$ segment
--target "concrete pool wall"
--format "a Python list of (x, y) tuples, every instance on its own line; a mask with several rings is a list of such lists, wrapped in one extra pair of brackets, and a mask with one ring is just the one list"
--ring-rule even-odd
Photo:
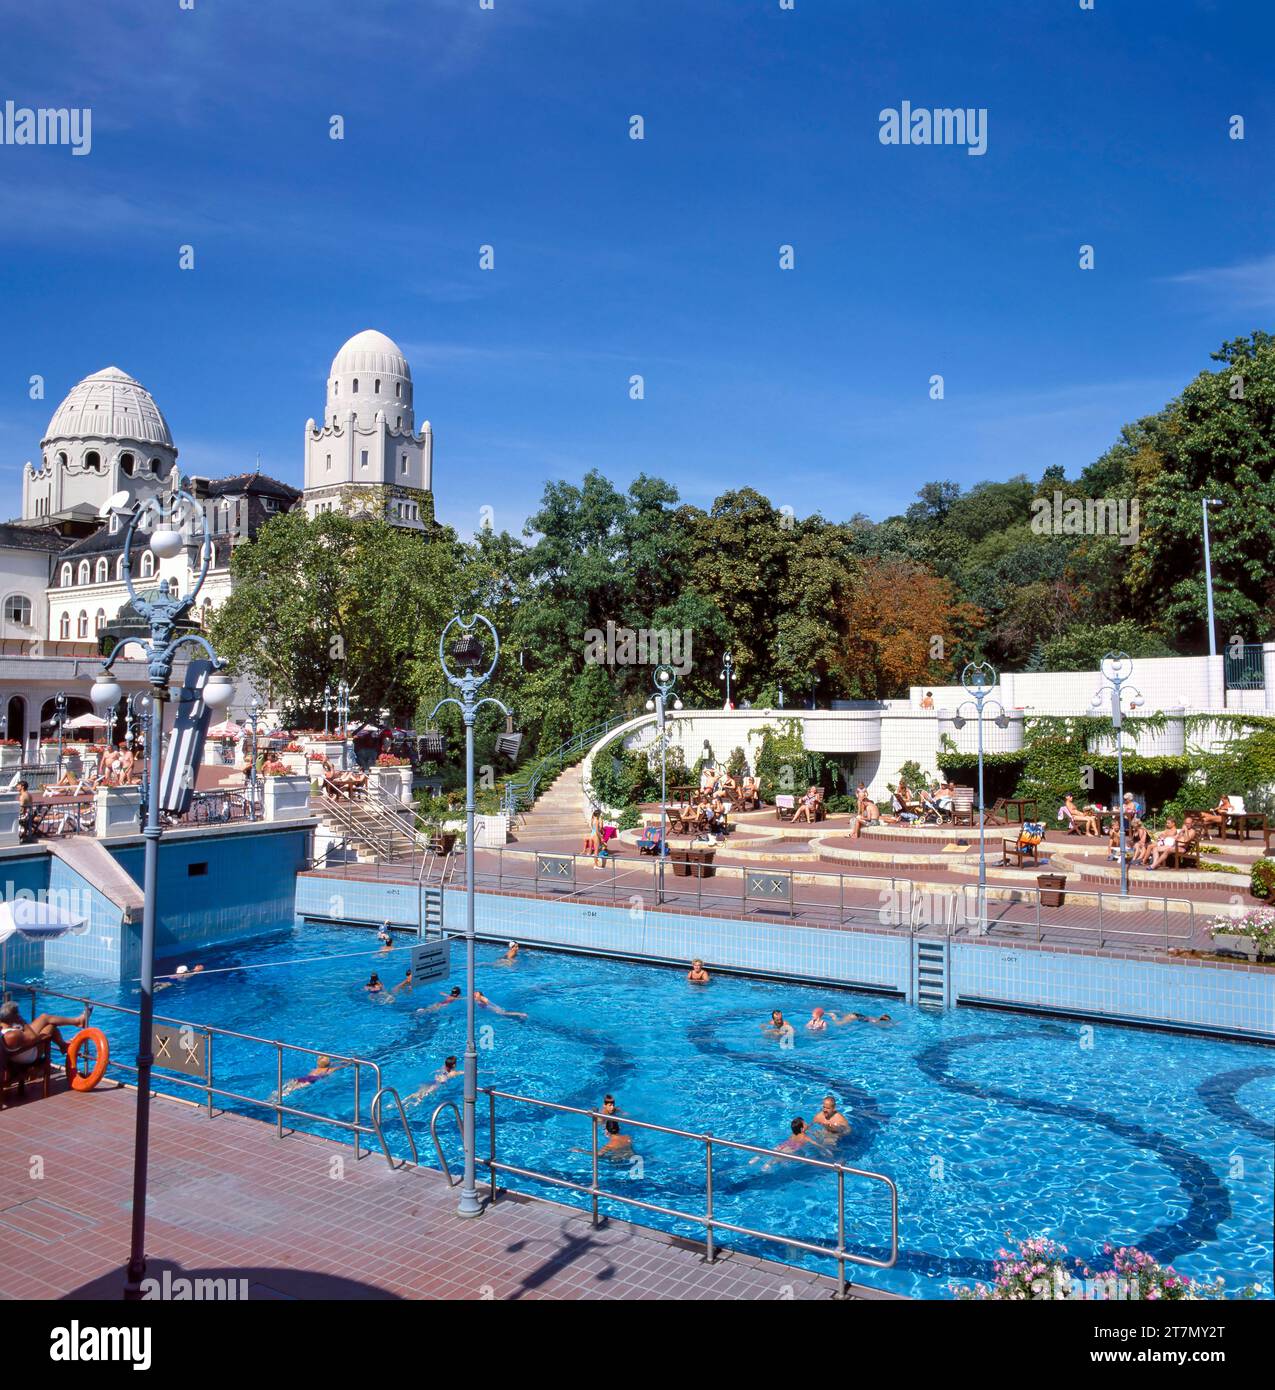
[[(293, 916), (296, 875), (306, 862), (312, 821), (272, 825), (242, 822), (224, 826), (167, 831), (160, 841), (157, 952), (159, 958), (212, 946), (277, 927)], [(43, 943), (14, 936), (7, 944), (7, 978), (20, 980), (52, 968), (112, 981), (134, 977), (139, 970), (144, 843), (139, 835), (104, 844), (76, 838), (0, 850), (0, 879), (4, 897), (29, 896), (59, 904), (89, 919), (88, 930)]]
[[(913, 936), (907, 932), (800, 926), (779, 918), (771, 922), (577, 902), (480, 891), (476, 897), (476, 930), (481, 937), (677, 964), (699, 956), (717, 968), (761, 975), (815, 980), (916, 999), (918, 943), (942, 943), (948, 1002), (1055, 1012), (1069, 1016), (1163, 1025), (1275, 1042), (1275, 970), (1217, 962), (1138, 957), (1083, 948)], [(417, 926), (420, 903), (416, 886), (301, 874), (297, 880), (296, 913), (303, 918)], [(444, 923), (449, 932), (464, 931), (465, 893), (449, 889), (444, 891)]]

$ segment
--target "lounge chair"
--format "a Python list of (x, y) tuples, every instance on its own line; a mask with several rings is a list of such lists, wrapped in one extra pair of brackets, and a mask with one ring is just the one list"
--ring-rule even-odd
[(954, 826), (967, 825), (972, 827), (974, 823), (973, 803), (974, 799), (974, 788), (965, 786), (956, 786), (953, 790), (953, 799), (952, 818)]

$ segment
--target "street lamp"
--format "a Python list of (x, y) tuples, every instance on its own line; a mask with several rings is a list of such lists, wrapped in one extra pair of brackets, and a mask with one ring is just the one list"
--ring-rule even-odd
[(63, 756), (63, 726), (66, 718), (67, 702), (67, 697), (64, 691), (58, 691), (54, 700), (58, 737), (57, 776), (61, 776)]
[(978, 725), (978, 793), (979, 815), (979, 894), (978, 909), (980, 934), (987, 931), (985, 806), (984, 789), (984, 707), (991, 704), (999, 711), (995, 717), (995, 724), (1002, 729), (1008, 726), (1009, 720), (1002, 702), (990, 698), (991, 692), (997, 685), (997, 673), (989, 663), (968, 663), (962, 671), (961, 684), (971, 699), (959, 705), (953, 720), (954, 728), (964, 728), (967, 719), (960, 713), (969, 703), (973, 704)]
[(1126, 686), (1128, 686), (1128, 705), (1130, 712), (1144, 704), (1144, 698), (1139, 690), (1129, 684), (1132, 671), (1132, 661), (1123, 651), (1108, 652), (1101, 661), (1101, 671), (1107, 683), (1096, 692), (1090, 706), (1098, 709), (1104, 702), (1104, 698), (1109, 697), (1116, 749), (1118, 779), (1116, 812), (1119, 819), (1120, 839), (1121, 895), (1128, 895), (1128, 867), (1126, 849), (1126, 831), (1123, 802), (1124, 798), (1122, 729)]
[[(657, 714), (660, 734), (661, 780), (661, 815), (660, 848), (658, 867), (657, 901), (664, 902), (664, 879), (667, 851), (667, 740), (666, 727), (667, 699), (676, 682), (676, 674), (670, 667), (660, 666), (653, 675), (657, 694), (647, 701), (646, 709)], [(678, 698), (672, 707), (676, 710), (682, 709), (682, 702)]]
[(1208, 634), (1209, 644), (1209, 654), (1212, 658), (1217, 655), (1213, 587), (1211, 568), (1211, 557), (1208, 510), (1210, 506), (1221, 506), (1221, 499), (1204, 497), (1201, 502), (1203, 529), (1203, 541), (1206, 587)]
[(264, 708), (254, 692), (247, 708), (247, 716), (250, 722), (252, 734), (249, 786), (250, 818), (255, 820), (257, 815), (258, 793), (257, 755), (258, 751), (258, 722)]
[(338, 721), (342, 736), (342, 771), (348, 770), (348, 736), (350, 688), (348, 683), (343, 677), (339, 682), (336, 694), (336, 710)]
[[(124, 1298), (139, 1301), (146, 1269), (145, 1235), (149, 1142), (149, 1114), (152, 1049), (154, 974), (158, 884), (158, 855), (161, 833), (159, 798), (164, 705), (170, 698), (169, 684), (177, 651), (188, 643), (202, 648), (214, 666), (202, 692), (203, 703), (213, 712), (227, 704), (233, 695), (233, 684), (220, 672), (225, 665), (202, 634), (182, 629), (206, 578), (212, 555), (206, 520), (197, 502), (181, 480), (170, 505), (187, 516), (198, 515), (203, 532), (200, 569), (191, 591), (179, 597), (175, 580), (161, 579), (157, 589), (139, 593), (132, 582), (132, 547), (141, 519), (159, 512), (158, 521), (150, 533), (149, 548), (157, 559), (171, 558), (182, 545), (182, 537), (169, 518), (166, 523), (156, 499), (133, 506), (124, 542), (122, 573), (133, 608), (150, 626), (150, 639), (142, 642), (148, 663), (150, 708), (147, 732), (145, 849), (144, 854), (144, 900), (140, 968), (141, 996), (138, 1013), (138, 1051), (136, 1067), (136, 1118), (130, 1252)], [(123, 693), (110, 668), (128, 643), (121, 642), (105, 661), (90, 693), (95, 709), (105, 711), (119, 700)]]
[(332, 692), (329, 685), (325, 685), (323, 693), (324, 731), (325, 739), (329, 733), (329, 717), (332, 706)]
[[(449, 695), (438, 702), (428, 719), (433, 722), (444, 705), (453, 704), (461, 711), (466, 737), (466, 929), (466, 1042), (464, 1058), (463, 1124), (464, 1174), (456, 1214), (466, 1218), (480, 1215), (483, 1208), (476, 1191), (476, 1158), (475, 1117), (477, 1086), (477, 1056), (475, 1040), (475, 884), (474, 855), (475, 819), (474, 782), (474, 724), (477, 711), (485, 704), (493, 704), (509, 719), (511, 715), (507, 707), (495, 697), (478, 698), (478, 691), (490, 678), (499, 658), (500, 642), (494, 626), (484, 615), (474, 614), (467, 619), (452, 617), (439, 636), (439, 664), (448, 682), (460, 691), (460, 699)], [(494, 647), (489, 665), (479, 674), (484, 654), (482, 641), (474, 629), (481, 623), (490, 634)], [(451, 656), (463, 674), (456, 675), (448, 664), (446, 639), (453, 626), (461, 632), (451, 649)]]
[(718, 678), (726, 682), (726, 707), (731, 709), (731, 682), (733, 670), (733, 659), (729, 651), (724, 654), (723, 661), (723, 668)]

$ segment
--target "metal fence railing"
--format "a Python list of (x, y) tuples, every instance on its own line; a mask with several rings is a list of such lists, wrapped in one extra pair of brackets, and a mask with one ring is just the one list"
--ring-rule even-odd
[[(212, 1025), (181, 1020), (156, 1014), (152, 1022), (177, 1030), (185, 1040), (187, 1054), (199, 1056), (200, 1075), (165, 1069), (159, 1077), (152, 1071), (152, 1084), (161, 1079), (164, 1085), (202, 1094), (209, 1118), (214, 1115), (214, 1098), (269, 1111), (275, 1116), (278, 1137), (284, 1137), (284, 1116), (330, 1126), (353, 1135), (356, 1159), (363, 1157), (362, 1140), (368, 1138), (367, 1151), (372, 1152), (371, 1139), (375, 1139), (391, 1169), (397, 1166), (383, 1134), (380, 1117), (382, 1097), (388, 1095), (402, 1107), (395, 1090), (384, 1085), (379, 1064), (368, 1059), (343, 1054), (327, 1048), (308, 1047), (260, 1037)], [(284, 1054), (298, 1054), (317, 1060), (321, 1055), (353, 1068), (352, 1117), (348, 1120), (285, 1103)], [(217, 1084), (215, 1038), (275, 1050), (276, 1091), (271, 1097), (250, 1096)], [(9, 984), (10, 991), (21, 991), (30, 997), (31, 1018), (37, 1016), (41, 998), (57, 999), (137, 1018), (137, 1009), (27, 984)], [(367, 1122), (363, 1119), (361, 1098), (367, 1088), (361, 1084), (364, 1068), (376, 1082)], [(136, 1066), (112, 1055), (107, 1070), (137, 1077)], [(404, 1127), (414, 1159), (416, 1154), (414, 1139), (404, 1117)]]
[[(974, 881), (933, 886), (906, 876), (759, 868), (755, 866), (689, 863), (682, 875), (656, 858), (612, 858), (596, 869), (591, 857), (506, 847), (477, 851), (474, 887), (631, 907), (637, 904), (700, 912), (726, 912), (752, 919), (920, 932), (932, 930), (952, 935), (978, 935), (1044, 942), (1165, 949), (1187, 945), (1197, 935), (1197, 910), (1208, 906), (1181, 895), (1111, 893), (1090, 885), (1056, 890), (1031, 884), (987, 885), (984, 922)], [(435, 864), (425, 855), (395, 862), (348, 866), (352, 878), (385, 883), (465, 887), (464, 856), (458, 852)], [(330, 865), (328, 872), (340, 875), (343, 866)]]
[[(600, 1112), (489, 1088), (480, 1088), (489, 1100), (489, 1151), (486, 1157), (477, 1156), (477, 1162), (488, 1170), (492, 1202), (498, 1198), (498, 1174), (508, 1174), (589, 1196), (593, 1226), (600, 1225), (600, 1201), (612, 1201), (640, 1211), (700, 1226), (704, 1231), (708, 1262), (716, 1260), (718, 1232), (726, 1232), (824, 1257), (837, 1263), (841, 1287), (845, 1288), (847, 1262), (880, 1269), (893, 1268), (898, 1258), (898, 1194), (896, 1184), (885, 1174), (851, 1167), (832, 1160), (725, 1139), (707, 1132), (693, 1132), (624, 1115), (623, 1124), (631, 1129), (683, 1138), (702, 1150), (704, 1185), (704, 1211), (690, 1212), (644, 1200), (601, 1185), (599, 1127), (612, 1117)], [(778, 1232), (759, 1229), (724, 1220), (715, 1209), (715, 1156), (718, 1151), (745, 1153), (769, 1161), (799, 1164), (833, 1173), (836, 1178), (836, 1245), (823, 1245)], [(498, 1156), (497, 1100), (589, 1120), (591, 1132), (592, 1175), (588, 1184), (501, 1160)], [(847, 1177), (883, 1185), (888, 1195), (890, 1231), (888, 1257), (881, 1259), (846, 1248), (845, 1190)], [(456, 1108), (452, 1102), (442, 1102), (431, 1115), (430, 1128), (442, 1170), (449, 1183), (453, 1181), (436, 1125), (442, 1111)]]

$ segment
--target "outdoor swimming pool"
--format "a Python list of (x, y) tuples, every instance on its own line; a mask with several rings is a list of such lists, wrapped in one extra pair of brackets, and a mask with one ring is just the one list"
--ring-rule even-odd
[[(525, 1023), (479, 1011), (481, 1084), (588, 1108), (613, 1091), (623, 1111), (637, 1118), (769, 1146), (787, 1135), (792, 1116), (810, 1118), (830, 1091), (853, 1126), (836, 1155), (850, 1165), (886, 1173), (899, 1185), (899, 1261), (892, 1271), (850, 1266), (851, 1277), (885, 1290), (945, 1297), (948, 1283), (986, 1278), (1004, 1236), (1050, 1235), (1097, 1268), (1104, 1241), (1137, 1245), (1199, 1278), (1225, 1277), (1229, 1290), (1271, 1282), (1272, 1140), (1275, 1135), (1275, 1050), (1255, 1045), (961, 1008), (937, 1014), (878, 997), (802, 985), (720, 977), (706, 987), (689, 986), (682, 971), (530, 950), (513, 966), (498, 965), (499, 948), (479, 946), (479, 986), (497, 1005), (529, 1014)], [(378, 1004), (362, 988), (373, 967), (391, 984), (405, 972), (407, 940), (382, 957), (366, 931), (306, 924), (204, 954), (205, 974), (157, 995), (161, 1015), (369, 1057), (405, 1098), (464, 1046), (463, 1006), (418, 1013), (445, 991), (435, 984)], [(828, 1172), (791, 1165), (765, 1174), (742, 1156), (720, 1151), (716, 1161), (716, 1213), (726, 1221), (835, 1245), (835, 1182)], [(641, 1169), (608, 1163), (604, 1183), (644, 1201), (703, 1211), (703, 1147), (679, 1138), (633, 1131)], [(501, 1104), (498, 1132), (501, 1159), (587, 1182), (591, 1166), (587, 1121)], [(880, 1184), (847, 1181), (847, 1248), (881, 1258), (889, 1242), (888, 1206)], [(216, 1079), (224, 1087), (265, 1098), (275, 1087), (274, 1052), (217, 1038)], [(814, 1005), (890, 1014), (898, 1021), (887, 1029), (855, 1023), (818, 1037), (800, 1028)], [(347, 1071), (302, 1090), (299, 1104), (348, 1119), (353, 1088)], [(136, 988), (49, 974), (47, 987), (136, 1006)], [(95, 1017), (120, 1057), (132, 1061), (134, 1020), (102, 1010)], [(411, 1110), (422, 1161), (434, 1163), (427, 1118), (438, 1098), (460, 1099), (459, 1081)], [(761, 1035), (772, 1007), (800, 1025), (790, 1051)], [(835, 1274), (832, 1262), (727, 1237), (724, 1242)], [(699, 1238), (701, 1230), (616, 1206), (604, 1209)], [(397, 1153), (405, 1152), (402, 1137), (387, 1105), (385, 1129)], [(452, 1125), (444, 1130), (450, 1162), (459, 1164), (459, 1145)], [(480, 1153), (486, 1153), (485, 1101), (479, 1100)], [(453, 950), (453, 982), (464, 965), (460, 943)], [(310, 1070), (298, 1054), (291, 1074)]]

